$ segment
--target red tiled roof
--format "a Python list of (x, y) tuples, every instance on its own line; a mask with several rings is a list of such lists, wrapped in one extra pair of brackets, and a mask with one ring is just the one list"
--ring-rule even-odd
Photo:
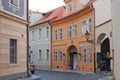
[[(40, 24), (44, 22), (51, 21), (49, 22), (53, 22), (59, 20), (63, 18), (63, 14), (65, 10), (65, 6), (60, 6), (62, 7), (59, 7), (53, 10), (51, 10), (49, 11), (42, 14), (47, 16), (43, 18), (34, 24), (33, 26)], [(91, 5), (92, 3), (96, 1), (97, 0), (90, 0), (84, 7), (84, 8)], [(64, 15), (64, 17), (65, 17), (65, 16)]]
[(65, 9), (65, 8), (66, 7), (63, 6), (59, 7), (55, 9), (45, 13), (42, 14), (46, 15), (47, 15), (47, 16), (41, 19), (32, 26), (40, 24), (47, 21), (53, 22), (54, 21), (62, 18), (63, 17), (63, 13)]

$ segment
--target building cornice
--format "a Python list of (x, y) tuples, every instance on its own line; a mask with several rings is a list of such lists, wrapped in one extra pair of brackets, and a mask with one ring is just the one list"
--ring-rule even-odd
[(97, 26), (94, 27), (97, 28), (113, 20), (111, 19), (108, 20), (102, 23)]
[(4, 12), (2, 11), (0, 11), (0, 17), (5, 17), (11, 19), (15, 21), (17, 21), (24, 24), (28, 24), (27, 20), (22, 19), (18, 17), (12, 15)]
[(91, 4), (90, 6), (88, 6), (82, 9), (77, 12), (67, 16), (65, 16), (62, 18), (51, 23), (53, 23), (53, 24), (57, 22), (61, 21), (65, 19), (71, 18), (75, 16), (83, 14), (85, 11), (90, 10), (94, 10), (94, 9)]

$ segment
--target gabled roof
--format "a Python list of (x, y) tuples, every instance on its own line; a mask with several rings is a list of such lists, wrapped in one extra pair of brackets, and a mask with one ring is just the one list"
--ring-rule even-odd
[(75, 15), (79, 14), (85, 10), (91, 7), (90, 5), (91, 5), (97, 0), (90, 0), (83, 8), (75, 13), (74, 13), (70, 15), (64, 16), (59, 19), (54, 20), (53, 22), (57, 22), (57, 21), (65, 19)]
[(62, 6), (60, 7), (59, 7), (55, 9), (45, 13), (43, 13), (45, 17), (36, 22), (33, 26), (30, 27), (32, 27), (36, 25), (38, 25), (44, 22), (48, 22), (46, 21), (52, 22), (56, 20), (61, 19), (63, 17), (63, 13), (65, 9), (65, 8), (66, 7)]

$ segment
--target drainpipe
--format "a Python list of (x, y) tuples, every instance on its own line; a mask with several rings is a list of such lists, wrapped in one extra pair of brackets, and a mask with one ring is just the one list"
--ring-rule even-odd
[(29, 0), (26, 0), (27, 4), (27, 13), (26, 11), (27, 17), (27, 32), (26, 30), (27, 34), (27, 76), (30, 76), (29, 71), (29, 14), (28, 16), (29, 12), (29, 4), (28, 6)]
[(96, 72), (96, 60), (97, 62), (96, 57), (97, 57), (96, 53), (96, 49), (95, 45), (96, 47), (95, 43), (96, 45), (95, 38), (95, 9), (93, 5), (92, 3), (91, 8), (93, 11), (92, 10), (93, 14), (92, 13), (93, 17), (93, 21), (94, 25), (93, 24), (94, 28), (94, 43), (93, 41), (94, 49), (94, 72)]

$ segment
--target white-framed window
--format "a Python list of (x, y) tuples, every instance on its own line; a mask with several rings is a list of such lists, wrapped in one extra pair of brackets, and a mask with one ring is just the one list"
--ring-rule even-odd
[(42, 31), (40, 27), (39, 32), (39, 39), (43, 38), (42, 37)]
[(68, 8), (68, 12), (70, 12), (76, 9), (77, 3), (75, 0), (73, 3), (69, 4), (67, 8)]
[(46, 37), (49, 37), (49, 27), (47, 25), (46, 30)]
[(57, 60), (62, 61), (62, 51), (58, 51), (58, 57), (59, 59)]
[(62, 28), (61, 28), (59, 29), (58, 30), (58, 39), (62, 39)]
[(86, 61), (86, 49), (82, 49), (81, 59), (84, 64)]
[(77, 25), (75, 23), (73, 26), (73, 31), (72, 29), (73, 33), (73, 36), (76, 37), (77, 35)]
[(40, 48), (39, 50), (38, 59), (41, 60), (41, 52), (42, 52)]
[(57, 51), (55, 51), (54, 54), (54, 61), (57, 61)]
[(10, 58), (10, 64), (14, 64), (17, 63), (17, 40), (15, 39), (10, 39), (10, 53), (9, 58), (10, 56), (9, 60)]
[(91, 24), (92, 26), (91, 22), (91, 18), (89, 18), (85, 20), (82, 22), (82, 33), (84, 36), (87, 30), (89, 34), (90, 32), (91, 34), (92, 29), (91, 31)]
[(14, 6), (17, 7), (19, 7), (19, 0), (9, 0), (9, 3)]
[(70, 3), (68, 6), (68, 12), (71, 12), (72, 10), (72, 5)]
[(68, 29), (68, 37), (72, 37), (72, 26), (69, 26)]
[(32, 39), (33, 41), (35, 37), (35, 33), (34, 30), (32, 30), (32, 33), (31, 37), (32, 35)]
[(58, 34), (57, 36), (57, 30), (54, 30), (54, 40), (58, 40), (57, 39)]
[(87, 50), (88, 56), (88, 63), (92, 63), (92, 48), (88, 48)]
[(73, 3), (73, 10), (76, 9), (77, 5), (77, 2), (75, 0)]
[(75, 24), (73, 25), (68, 27), (68, 35), (69, 39), (71, 37), (76, 37), (77, 35), (77, 25)]
[(46, 59), (48, 62), (49, 58), (49, 49), (46, 49)]
[(90, 34), (91, 32), (91, 18), (87, 19), (87, 23), (86, 21), (87, 25), (86, 23), (87, 27), (87, 30)]

